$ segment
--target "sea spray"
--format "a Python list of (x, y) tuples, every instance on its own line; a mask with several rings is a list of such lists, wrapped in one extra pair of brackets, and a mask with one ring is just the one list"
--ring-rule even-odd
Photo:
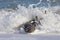
[[(11, 33), (12, 31), (12, 33), (16, 32), (16, 29), (13, 28), (15, 28), (22, 24), (23, 24), (29, 21), (35, 17), (35, 16), (39, 16), (38, 17), (42, 25), (39, 26), (39, 27), (42, 29), (37, 32), (42, 32), (40, 31), (48, 32), (58, 32), (59, 34), (60, 30), (60, 17), (59, 19), (60, 15), (59, 14), (60, 12), (56, 12), (60, 9), (59, 8), (58, 6), (54, 7), (47, 7), (49, 8), (43, 7), (41, 8), (37, 7), (33, 8), (32, 6), (27, 7), (27, 8), (24, 6), (18, 5), (18, 9), (16, 10), (7, 11), (9, 10), (7, 8), (6, 10), (4, 9), (0, 10), (0, 32), (3, 33)], [(45, 15), (45, 9), (47, 11)], [(53, 10), (54, 8), (55, 10)], [(41, 19), (42, 17), (42, 21)], [(57, 9), (55, 9), (55, 8), (56, 8)], [(38, 27), (38, 26), (37, 26), (37, 27)]]

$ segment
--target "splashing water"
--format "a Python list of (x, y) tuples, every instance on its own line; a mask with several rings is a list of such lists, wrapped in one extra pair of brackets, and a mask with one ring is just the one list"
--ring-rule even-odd
[[(40, 21), (42, 25), (38, 25), (36, 26), (41, 28), (41, 30), (37, 31), (37, 32), (41, 32), (42, 30), (43, 34), (45, 31), (45, 33), (49, 32), (52, 33), (50, 32), (56, 33), (60, 33), (60, 14), (58, 13), (60, 13), (59, 9), (60, 11), (60, 6), (51, 7), (49, 6), (48, 8), (44, 7), (39, 7), (41, 8), (37, 7), (38, 4), (39, 5), (41, 2), (41, 0), (39, 3), (35, 4), (30, 4), (27, 8), (24, 6), (18, 5), (18, 9), (16, 10), (8, 9), (4, 9), (0, 10), (0, 33), (12, 33), (16, 32), (15, 27), (19, 27), (18, 26), (29, 21), (36, 16), (38, 16), (39, 20), (41, 18), (43, 19), (41, 20)], [(47, 11), (45, 15), (45, 9)], [(35, 8), (32, 7), (35, 6), (36, 6)], [(35, 32), (35, 33), (36, 33), (36, 32)]]

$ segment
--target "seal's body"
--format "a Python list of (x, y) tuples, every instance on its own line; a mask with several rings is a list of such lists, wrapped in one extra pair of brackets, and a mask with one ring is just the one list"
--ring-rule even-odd
[[(31, 20), (30, 21), (23, 24), (23, 27), (24, 31), (27, 33), (31, 33), (35, 31), (35, 28), (37, 24), (41, 24), (40, 23), (38, 20), (37, 16), (36, 15), (35, 19)], [(22, 26), (19, 26), (18, 29), (19, 29), (19, 31)]]
[(34, 32), (35, 28), (35, 25), (31, 24), (32, 23), (28, 23), (24, 25), (24, 31), (28, 33)]
[[(38, 18), (36, 17), (36, 19), (34, 19), (26, 23), (26, 24), (24, 24), (24, 30), (25, 32), (30, 33), (35, 31), (35, 27), (36, 27), (36, 25), (38, 24), (38, 21), (37, 22)], [(37, 19), (37, 20), (36, 20)], [(40, 23), (40, 22), (39, 22)]]

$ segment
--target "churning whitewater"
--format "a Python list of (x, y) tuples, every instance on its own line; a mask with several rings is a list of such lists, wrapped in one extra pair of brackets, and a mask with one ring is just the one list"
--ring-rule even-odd
[[(60, 16), (59, 12), (60, 14), (59, 9), (60, 11), (59, 7), (55, 6), (57, 7), (47, 8), (42, 8), (44, 9), (40, 8), (36, 7), (36, 8), (29, 7), (27, 8), (23, 6), (19, 5), (18, 6), (19, 9), (15, 10), (8, 9), (4, 9), (0, 10), (0, 33), (12, 33), (17, 32), (16, 29), (19, 25), (20, 25), (27, 22), (36, 16), (38, 16), (39, 19), (42, 25), (38, 25), (36, 26), (42, 28), (37, 32), (42, 32), (40, 31), (45, 32), (60, 32)], [(45, 9), (47, 11), (45, 15)], [(57, 8), (54, 10), (52, 9)], [(40, 19), (41, 17), (41, 21)], [(36, 30), (37, 30), (37, 29), (36, 28)]]
[[(10, 9), (1, 9), (0, 12), (0, 34), (3, 33), (3, 34), (8, 33), (17, 33), (22, 30), (17, 30), (18, 26), (19, 26), (33, 19), (34, 18), (36, 17), (34, 16), (38, 16), (39, 21), (40, 19), (41, 25), (40, 24), (36, 26), (38, 27), (36, 29), (34, 33), (33, 31), (34, 35), (36, 33), (60, 33), (60, 14), (58, 13), (60, 13), (59, 9), (60, 11), (60, 6), (50, 7), (51, 6), (47, 7), (40, 7), (40, 8), (36, 6), (40, 4), (40, 2), (36, 4), (31, 4), (27, 7), (19, 5), (18, 4), (18, 9), (14, 10)], [(32, 7), (35, 6), (35, 8)], [(24, 33), (23, 30), (22, 32)], [(46, 14), (45, 12), (46, 10)], [(39, 28), (40, 28), (40, 29), (39, 30)]]

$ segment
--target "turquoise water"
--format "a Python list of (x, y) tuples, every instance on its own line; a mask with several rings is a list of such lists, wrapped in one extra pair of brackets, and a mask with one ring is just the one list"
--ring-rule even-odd
[[(35, 4), (39, 2), (41, 0), (0, 0), (0, 8), (12, 8), (13, 9), (17, 8), (17, 5), (21, 5), (27, 7), (31, 4)], [(40, 4), (36, 6), (41, 7), (43, 6), (48, 7), (49, 5), (47, 4), (50, 4), (50, 6), (55, 6), (59, 6), (60, 4), (60, 0), (48, 0), (50, 1), (46, 0), (42, 0)]]

